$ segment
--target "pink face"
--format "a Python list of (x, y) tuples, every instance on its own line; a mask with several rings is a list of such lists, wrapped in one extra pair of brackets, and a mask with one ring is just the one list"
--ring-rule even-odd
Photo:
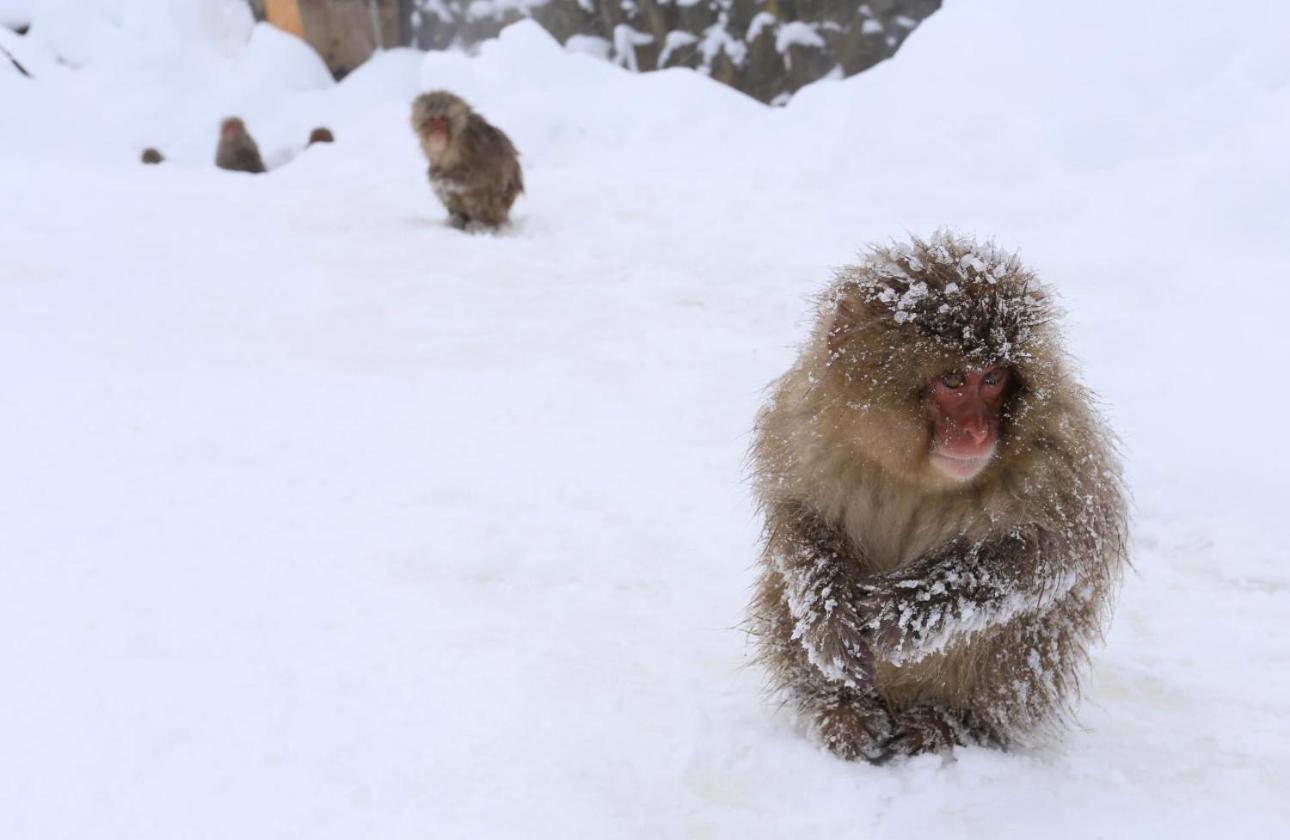
[(446, 138), (448, 131), (448, 118), (441, 116), (431, 116), (426, 119), (424, 123), (424, 127), (428, 135), (437, 139)]
[(934, 419), (934, 430), (931, 444), (930, 459), (934, 468), (945, 477), (958, 482), (967, 482), (979, 475), (991, 461), (997, 448), (1001, 412), (1010, 375), (1007, 367), (999, 366), (986, 370), (968, 370), (947, 372), (931, 383), (928, 397)]

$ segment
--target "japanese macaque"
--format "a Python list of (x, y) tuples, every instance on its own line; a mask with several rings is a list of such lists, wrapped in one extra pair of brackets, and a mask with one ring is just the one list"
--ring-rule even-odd
[(266, 172), (258, 147), (240, 118), (228, 117), (222, 121), (215, 162), (217, 167), (224, 169), (258, 174)]
[(155, 148), (149, 147), (142, 152), (141, 159), (141, 163), (152, 165), (159, 164), (164, 161), (164, 156)]
[(835, 755), (875, 762), (962, 745), (1027, 746), (1046, 740), (1069, 719), (1090, 644), (1100, 638), (1126, 558), (1126, 509), (1113, 438), (1068, 369), (1048, 292), (1016, 257), (946, 232), (929, 240), (876, 248), (857, 265), (843, 269), (820, 300), (817, 325), (795, 364), (777, 383), (757, 422), (752, 457), (760, 506), (766, 518), (762, 569), (749, 621), (773, 687)]
[(428, 176), (435, 193), (449, 211), (449, 224), (459, 229), (475, 228), (494, 229), (508, 222), (510, 207), (524, 188), (517, 152), (507, 136), (476, 113), (460, 98), (444, 90), (421, 94), (413, 103), (411, 121), (429, 163)]
[(334, 134), (327, 127), (318, 127), (313, 129), (308, 139), (307, 145), (312, 145), (316, 143), (334, 143)]

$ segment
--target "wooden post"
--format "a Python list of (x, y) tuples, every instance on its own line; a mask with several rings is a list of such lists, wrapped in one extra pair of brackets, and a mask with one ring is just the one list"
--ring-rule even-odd
[(266, 16), (268, 22), (278, 28), (304, 39), (305, 31), (298, 0), (265, 0)]
[(273, 25), (303, 39), (317, 51), (337, 78), (343, 76), (367, 59), (375, 50), (400, 45), (402, 31), (399, 0), (266, 0), (266, 19)]

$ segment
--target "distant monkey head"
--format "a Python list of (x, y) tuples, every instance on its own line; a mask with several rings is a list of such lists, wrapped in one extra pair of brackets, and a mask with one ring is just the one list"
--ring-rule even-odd
[(895, 476), (925, 486), (953, 489), (985, 478), (1000, 459), (1015, 463), (1034, 442), (1026, 438), (1027, 416), (1042, 406), (1046, 384), (1058, 376), (1055, 338), (1049, 325), (1054, 313), (1045, 293), (1014, 257), (943, 233), (929, 240), (875, 249), (861, 264), (844, 269), (822, 302), (821, 318), (827, 382), (837, 396), (826, 408), (827, 420), (864, 460), (875, 462)]
[(221, 124), (221, 139), (226, 140), (233, 141), (246, 134), (244, 122), (239, 118), (235, 117), (228, 117), (223, 120)]
[(447, 154), (465, 127), (470, 113), (470, 108), (462, 99), (445, 91), (433, 91), (421, 95), (413, 102), (411, 119), (412, 125), (427, 155), (433, 160), (438, 160)]

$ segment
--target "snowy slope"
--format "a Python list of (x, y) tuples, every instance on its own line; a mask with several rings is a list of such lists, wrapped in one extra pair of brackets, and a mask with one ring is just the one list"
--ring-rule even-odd
[[(954, 3), (928, 20), (894, 60), (851, 80), (814, 84), (783, 109), (769, 109), (686, 70), (639, 75), (560, 49), (533, 25), (515, 25), (475, 56), (388, 52), (336, 86), (298, 42), (242, 18), (226, 0), (173, 0), (159, 19), (144, 0), (37, 0), (31, 34), (0, 36), (38, 78), (0, 69), (0, 564), (0, 665), (9, 687), (0, 703), (0, 835), (17, 838), (1042, 836), (1275, 837), (1290, 833), (1290, 586), (1284, 434), (1290, 223), (1290, 12), (1271, 0), (1234, 10), (1203, 3)], [(880, 769), (837, 762), (764, 701), (738, 625), (753, 573), (758, 528), (743, 475), (749, 429), (764, 386), (791, 361), (811, 295), (868, 241), (950, 225), (1015, 247), (1064, 295), (1071, 346), (1123, 438), (1135, 507), (1135, 566), (1082, 708), (1083, 728), (1044, 752), (1004, 755), (975, 748)], [(456, 89), (514, 137), (530, 186), (506, 235), (466, 236), (446, 227), (405, 120), (409, 98), (432, 85)], [(261, 177), (219, 172), (210, 165), (219, 117), (241, 113), (278, 169)], [(298, 150), (315, 124), (333, 127), (338, 144)], [(135, 163), (146, 144), (168, 154), (160, 168)]]

